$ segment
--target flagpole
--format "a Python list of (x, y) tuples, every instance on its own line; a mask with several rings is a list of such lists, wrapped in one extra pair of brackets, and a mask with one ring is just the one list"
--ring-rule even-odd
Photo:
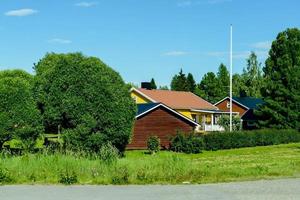
[(230, 132), (232, 132), (232, 23), (230, 26)]

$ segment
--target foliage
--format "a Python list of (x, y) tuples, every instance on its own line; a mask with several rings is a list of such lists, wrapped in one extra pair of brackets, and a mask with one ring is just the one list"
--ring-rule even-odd
[(191, 153), (195, 154), (197, 153), (201, 153), (204, 148), (204, 142), (202, 137), (191, 133), (192, 134), (186, 134), (179, 132), (172, 138), (171, 137), (171, 142), (170, 149), (171, 151), (187, 153), (189, 154)]
[(65, 171), (60, 173), (59, 182), (59, 183), (67, 185), (71, 185), (77, 183), (78, 181), (78, 179), (76, 173), (74, 172), (75, 171), (71, 172), (68, 170)]
[(97, 122), (92, 116), (88, 115), (84, 115), (83, 117), (82, 115), (82, 120), (76, 127), (76, 128), (71, 129), (67, 129), (63, 131), (62, 138), (63, 139), (65, 148), (72, 151), (80, 151), (95, 152), (99, 152), (101, 146), (105, 144), (104, 136), (101, 133), (97, 132), (93, 132), (93, 128), (96, 126)]
[(218, 69), (217, 76), (217, 78), (219, 82), (219, 90), (220, 88), (219, 94), (218, 94), (220, 98), (218, 99), (220, 100), (225, 97), (228, 96), (229, 90), (229, 84), (230, 80), (229, 71), (228, 71), (226, 66), (222, 63), (221, 63)]
[(182, 68), (177, 76), (177, 74), (172, 78), (171, 85), (171, 90), (178, 91), (189, 91), (189, 84), (188, 84), (186, 75), (183, 73)]
[(200, 89), (198, 94), (197, 95), (205, 99), (210, 102), (214, 103), (218, 101), (223, 98), (225, 97), (223, 95), (221, 98), (220, 91), (222, 90), (220, 87), (219, 81), (215, 74), (212, 72), (207, 72), (203, 77), (198, 87)]
[(218, 70), (217, 74), (213, 73), (214, 72), (209, 72), (205, 74), (200, 82), (197, 87), (199, 89), (196, 89), (195, 93), (199, 96), (203, 98), (212, 103), (215, 103), (227, 96), (228, 96), (229, 88), (229, 73), (226, 67), (223, 63), (221, 63), (218, 69)]
[[(219, 125), (223, 127), (226, 131), (229, 131), (230, 127), (230, 116), (228, 115), (223, 115), (219, 118), (218, 123)], [(238, 116), (233, 116), (232, 119), (232, 130), (237, 131), (241, 130), (242, 126), (241, 122), (241, 118)]]
[[(262, 87), (264, 83), (264, 79), (262, 75), (261, 68), (261, 64), (258, 62), (256, 54), (252, 51), (247, 61), (247, 67), (244, 69), (242, 74), (233, 74), (233, 87), (232, 85), (233, 92), (233, 96), (241, 96), (262, 97), (260, 92)], [(195, 89), (194, 93), (203, 98), (213, 103), (217, 102), (225, 97), (229, 95), (229, 84), (230, 78), (229, 73), (225, 65), (221, 63), (216, 74), (212, 72), (209, 72), (205, 74), (200, 82)]]
[(9, 174), (8, 170), (0, 166), (0, 185), (12, 182), (12, 178), (10, 172)]
[(91, 151), (99, 151), (101, 146), (109, 142), (123, 152), (130, 138), (136, 110), (136, 106), (129, 93), (128, 88), (120, 76), (120, 75), (97, 58), (93, 57), (86, 57), (80, 53), (60, 54), (51, 53), (47, 55), (36, 64), (34, 68), (36, 72), (34, 91), (39, 107), (42, 112), (47, 132), (59, 133), (62, 129), (68, 146), (73, 149), (81, 149)]
[(261, 118), (259, 124), (261, 127), (282, 128), (280, 129), (289, 128), (294, 128), (300, 130), (300, 53), (300, 30), (295, 28), (291, 29), (288, 29), (278, 34), (277, 39), (273, 41), (271, 49), (269, 52), (269, 56), (266, 61), (265, 66), (263, 69), (264, 73), (265, 83), (261, 93), (265, 102), (256, 114)]
[(131, 82), (129, 82), (128, 81), (127, 86), (129, 89), (134, 88), (139, 88), (139, 85), (135, 83)]
[[(239, 74), (233, 74), (232, 80), (233, 84), (232, 90), (233, 96), (238, 97), (242, 96), (241, 95), (241, 87), (243, 84), (243, 80), (241, 75)], [(228, 94), (227, 96), (229, 96)]]
[(205, 147), (206, 150), (213, 150), (228, 149), (245, 147), (262, 146), (281, 144), (285, 143), (300, 142), (300, 132), (293, 130), (281, 130), (265, 129), (260, 130), (246, 131), (224, 132), (217, 132), (211, 133), (204, 135)]
[(122, 185), (130, 183), (129, 182), (129, 172), (127, 167), (123, 167), (115, 169), (115, 173), (111, 180), (112, 184)]
[(1, 150), (3, 143), (14, 138), (22, 140), (25, 149), (32, 150), (36, 140), (42, 132), (43, 128), (40, 113), (32, 96), (31, 75), (23, 71), (19, 70), (13, 70), (9, 71), (5, 70), (0, 72), (0, 150)]
[(247, 67), (243, 69), (243, 72), (241, 76), (241, 81), (239, 85), (240, 91), (239, 90), (240, 96), (257, 97), (257, 98), (261, 97), (261, 89), (263, 85), (263, 80), (261, 68), (261, 63), (258, 62), (256, 54), (252, 51), (247, 61)]
[(168, 86), (161, 86), (160, 85), (159, 90), (169, 90)]
[(192, 74), (190, 73), (188, 73), (186, 81), (187, 81), (188, 88), (188, 92), (189, 91), (194, 93), (196, 88), (196, 83)]
[(152, 78), (150, 82), (151, 89), (157, 89), (157, 88), (154, 78)]
[(110, 164), (118, 160), (119, 154), (118, 149), (114, 147), (111, 143), (108, 143), (104, 145), (100, 148), (99, 156), (102, 161), (108, 164)]
[(17, 69), (13, 69), (15, 70), (4, 70), (0, 71), (0, 79), (7, 78), (18, 78), (22, 79), (26, 81), (31, 85), (34, 78), (32, 75), (23, 70)]
[(147, 147), (148, 151), (152, 154), (157, 153), (160, 149), (160, 140), (158, 136), (150, 136), (147, 140)]

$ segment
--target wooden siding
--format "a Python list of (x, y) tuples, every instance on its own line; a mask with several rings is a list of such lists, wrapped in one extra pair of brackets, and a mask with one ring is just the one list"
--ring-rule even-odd
[[(239, 116), (242, 116), (246, 111), (247, 113), (247, 109), (238, 104), (233, 101), (232, 102), (232, 106), (233, 104), (232, 111), (235, 112), (239, 112)], [(223, 111), (228, 111), (229, 113), (230, 109), (228, 108), (227, 107), (227, 103), (229, 103), (229, 99), (228, 98), (218, 104), (216, 105), (219, 109)]]
[(173, 113), (164, 108), (160, 107), (143, 116), (135, 121), (133, 135), (131, 143), (127, 147), (127, 149), (147, 149), (147, 139), (152, 135), (159, 136), (162, 148), (168, 148), (170, 143), (169, 142), (170, 137), (175, 135), (178, 129), (184, 132), (189, 132), (193, 131), (195, 125), (194, 125)]

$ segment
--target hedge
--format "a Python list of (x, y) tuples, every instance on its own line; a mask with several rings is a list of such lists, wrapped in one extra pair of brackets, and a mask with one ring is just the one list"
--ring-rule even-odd
[(203, 138), (201, 136), (194, 134), (185, 134), (181, 132), (177, 132), (177, 134), (173, 137), (171, 139), (170, 145), (170, 149), (171, 151), (180, 152), (191, 154), (191, 153), (195, 154), (197, 153), (201, 153), (205, 146)]
[(297, 142), (300, 142), (300, 133), (296, 130), (283, 130), (265, 129), (260, 130), (245, 131), (227, 132), (216, 132), (210, 133), (203, 135), (206, 150), (213, 150), (228, 149), (246, 147), (263, 146), (281, 144)]

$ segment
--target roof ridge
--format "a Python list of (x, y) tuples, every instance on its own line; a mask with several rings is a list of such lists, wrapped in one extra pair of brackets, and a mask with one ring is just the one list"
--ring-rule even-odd
[(170, 90), (156, 89), (152, 89), (138, 88), (139, 89), (150, 91), (158, 91), (171, 92), (186, 93), (192, 93), (189, 91), (182, 91)]

